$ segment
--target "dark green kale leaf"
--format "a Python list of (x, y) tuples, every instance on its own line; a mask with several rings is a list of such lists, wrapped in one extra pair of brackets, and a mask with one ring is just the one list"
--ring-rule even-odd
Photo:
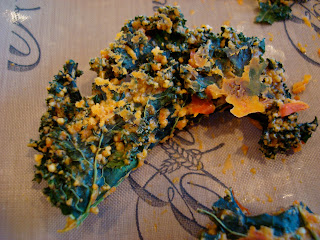
[(244, 66), (248, 65), (252, 57), (251, 49), (249, 48), (245, 48), (247, 49), (241, 49), (238, 54), (233, 54), (235, 55), (230, 56), (230, 59), (233, 64), (235, 69), (235, 73), (237, 76), (241, 76), (244, 70)]
[(286, 235), (296, 236), (296, 231), (302, 227), (307, 229), (311, 234), (315, 234), (312, 230), (308, 228), (308, 223), (304, 214), (312, 213), (309, 208), (301, 203), (290, 206), (287, 210), (276, 214), (263, 214), (255, 216), (249, 216), (245, 214), (242, 207), (236, 201), (230, 188), (230, 190), (224, 198), (221, 198), (212, 205), (212, 212), (200, 209), (197, 210), (201, 213), (207, 214), (210, 218), (217, 226), (216, 234), (209, 234), (208, 230), (201, 234), (201, 240), (220, 239), (221, 234), (224, 233), (227, 235), (227, 239), (237, 239), (248, 236), (249, 230), (252, 226), (259, 230), (263, 226), (273, 229), (274, 236), (279, 237)]
[(280, 21), (288, 19), (291, 17), (291, 8), (279, 0), (269, 0), (265, 2), (263, 1), (259, 1), (259, 8), (260, 10), (258, 15), (255, 20), (258, 23), (265, 23), (272, 24), (276, 21)]
[(205, 89), (210, 85), (215, 84), (219, 85), (219, 82), (221, 82), (222, 78), (220, 75), (212, 75), (214, 76), (201, 77), (203, 76), (198, 76), (196, 80), (192, 82), (190, 89), (193, 92), (191, 93), (195, 93), (201, 98), (206, 98)]
[(259, 63), (251, 67), (250, 66), (249, 74), (250, 82), (248, 86), (247, 87), (249, 91), (249, 95), (254, 96), (254, 95), (258, 95), (259, 96), (261, 92), (262, 92), (266, 89), (266, 85), (261, 82), (260, 79), (262, 73), (268, 65), (266, 61), (261, 62), (263, 63)]

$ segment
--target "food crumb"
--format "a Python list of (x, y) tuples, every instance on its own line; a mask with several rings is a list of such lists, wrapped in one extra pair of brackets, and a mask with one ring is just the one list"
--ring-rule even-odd
[(215, 134), (213, 133), (212, 132), (211, 136), (214, 140), (215, 137)]
[(224, 164), (224, 166), (222, 170), (222, 173), (225, 174), (226, 174), (227, 170), (229, 170), (233, 168), (231, 158), (231, 154), (228, 154), (228, 156)]
[(154, 231), (157, 232), (157, 224), (154, 224)]
[(175, 6), (178, 6), (178, 2), (174, 1), (176, 2), (173, 2), (174, 7)]
[(217, 234), (217, 230), (215, 229), (217, 229), (217, 225), (216, 224), (212, 224), (211, 226), (211, 224), (207, 224), (206, 227), (208, 230), (208, 234), (213, 235)]
[(256, 174), (256, 169), (255, 168), (251, 168), (250, 172), (253, 174)]
[(242, 141), (243, 140), (243, 136), (241, 136), (237, 138), (239, 139), (237, 140)]
[(318, 54), (320, 57), (320, 47), (318, 50)]
[(165, 214), (165, 213), (169, 210), (165, 209), (161, 212), (161, 215)]
[(197, 170), (201, 170), (202, 169), (202, 165), (200, 161), (199, 161), (197, 166)]
[(303, 181), (301, 180), (299, 180), (299, 183), (303, 183)]
[(237, 0), (238, 4), (241, 5), (243, 4), (243, 0)]
[(195, 11), (192, 9), (189, 11), (190, 15), (194, 15)]
[(271, 41), (272, 43), (274, 36), (272, 33), (268, 33), (269, 37), (270, 35), (269, 41)]
[(304, 17), (302, 18), (306, 26), (307, 25), (309, 27), (311, 27), (311, 24), (308, 18), (306, 17)]
[(302, 45), (299, 41), (298, 44), (298, 49), (299, 49), (301, 53), (306, 53), (306, 48), (302, 46)]
[(242, 164), (244, 164), (244, 159), (241, 159), (240, 162)]
[(295, 100), (300, 100), (300, 96), (297, 95), (295, 96), (294, 97)]
[(312, 76), (308, 74), (306, 74), (305, 76), (304, 74), (304, 78), (303, 81), (295, 83), (294, 85), (293, 83), (292, 91), (294, 94), (298, 94), (304, 91), (305, 91), (306, 87), (306, 86), (312, 78)]
[(302, 148), (301, 145), (302, 144), (297, 144), (299, 145), (295, 148), (293, 148), (294, 153), (299, 152), (300, 152)]
[(285, 160), (287, 159), (283, 158), (280, 160), (284, 163), (287, 161)]
[(272, 197), (268, 194), (266, 194), (267, 198), (268, 198), (268, 202), (273, 202), (273, 201)]
[(231, 21), (227, 20), (223, 22), (223, 25), (230, 26), (230, 22)]
[(179, 177), (177, 177), (173, 179), (172, 182), (175, 184), (179, 182)]
[(90, 212), (94, 214), (98, 214), (99, 212), (99, 210), (97, 206), (93, 207), (91, 207), (90, 210)]
[(278, 190), (276, 189), (278, 188), (274, 187), (274, 191)]
[(247, 155), (248, 150), (248, 146), (244, 144), (243, 144), (241, 148), (242, 151), (245, 156)]

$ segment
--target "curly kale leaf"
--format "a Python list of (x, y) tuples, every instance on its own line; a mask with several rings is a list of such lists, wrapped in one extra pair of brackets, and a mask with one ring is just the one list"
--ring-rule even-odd
[(318, 127), (318, 121), (316, 116), (315, 118), (312, 122), (308, 123), (305, 123), (299, 124), (301, 139), (302, 142), (306, 143), (311, 136), (313, 131)]
[(258, 121), (263, 128), (263, 132), (259, 141), (260, 147), (261, 152), (267, 157), (273, 159), (279, 153), (287, 153), (291, 151), (295, 148), (298, 148), (301, 143), (306, 143), (318, 126), (318, 122), (316, 117), (312, 122), (302, 123), (298, 123), (298, 114), (296, 113), (290, 115), (283, 118), (277, 115), (278, 110), (277, 106), (273, 105), (272, 107), (267, 110), (265, 114), (253, 114), (249, 116)]
[(258, 15), (255, 20), (258, 23), (265, 23), (272, 24), (276, 21), (280, 21), (288, 19), (291, 17), (291, 8), (279, 0), (272, 0), (265, 2), (259, 1), (259, 6), (260, 10)]

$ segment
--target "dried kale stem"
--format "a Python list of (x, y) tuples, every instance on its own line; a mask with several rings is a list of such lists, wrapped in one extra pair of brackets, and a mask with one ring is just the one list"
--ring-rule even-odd
[(101, 145), (103, 138), (103, 134), (102, 132), (100, 138), (98, 148), (95, 154), (94, 163), (94, 174), (93, 183), (92, 185), (96, 184), (97, 176), (97, 156), (101, 149)]
[[(97, 175), (97, 159), (96, 159), (98, 154), (100, 150), (101, 144), (103, 139), (103, 135), (101, 132), (101, 134), (97, 151), (96, 151), (94, 159), (94, 166), (93, 164), (94, 169), (94, 173), (92, 185), (92, 188), (94, 191), (93, 186), (95, 183), (96, 185)], [(84, 213), (82, 216), (84, 216), (83, 220), (81, 216), (80, 220), (79, 218), (78, 225), (80, 225), (82, 221), (83, 222), (88, 215), (90, 209), (93, 205), (90, 200)], [(93, 190), (92, 192), (91, 190), (91, 198), (92, 196)]]
[(311, 229), (309, 224), (307, 220), (303, 214), (301, 206), (298, 206), (298, 209), (304, 224), (307, 229), (311, 235), (313, 239), (314, 238), (316, 240), (320, 240), (320, 239), (315, 232)]
[(242, 237), (246, 237), (247, 235), (233, 231), (226, 226), (224, 224), (219, 218), (212, 213), (202, 209), (198, 209), (196, 210), (200, 213), (203, 213), (208, 215), (214, 218), (221, 226), (222, 227), (230, 233), (237, 236)]

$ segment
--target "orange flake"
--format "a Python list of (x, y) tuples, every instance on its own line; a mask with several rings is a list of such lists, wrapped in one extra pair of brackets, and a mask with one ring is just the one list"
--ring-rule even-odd
[(243, 4), (243, 0), (237, 0), (238, 4), (241, 5)]
[(299, 49), (301, 53), (306, 53), (306, 48), (302, 46), (302, 45), (299, 41), (298, 43), (297, 46), (298, 44), (298, 49)]
[(241, 159), (240, 162), (242, 164), (244, 164), (245, 161), (243, 160), (245, 159)]
[(250, 172), (253, 174), (256, 174), (256, 169), (255, 168), (251, 168)]
[(304, 17), (302, 18), (306, 26), (307, 25), (309, 27), (311, 27), (311, 23), (307, 17)]
[(173, 2), (174, 7), (175, 6), (178, 6), (178, 2), (174, 1), (176, 2)]
[(224, 164), (222, 171), (223, 174), (226, 174), (227, 170), (229, 170), (233, 168), (232, 162), (231, 159), (231, 154), (228, 154), (228, 156)]
[(294, 84), (292, 88), (292, 92), (295, 94), (298, 94), (304, 91), (306, 87), (306, 86), (312, 78), (313, 77), (309, 74), (305, 74), (304, 77), (303, 81), (298, 82)]
[(242, 141), (243, 140), (243, 136), (241, 136), (237, 138), (239, 139), (237, 140)]
[(157, 232), (157, 224), (154, 224), (154, 231)]
[(241, 148), (242, 151), (245, 156), (247, 155), (248, 150), (248, 146), (244, 144), (243, 144)]
[(215, 134), (213, 132), (211, 135), (213, 139), (215, 138)]
[(208, 230), (208, 234), (212, 235), (216, 235), (217, 233), (217, 225), (213, 223), (211, 226), (211, 224), (207, 224), (206, 227)]
[(320, 57), (320, 47), (318, 50), (318, 54)]
[(172, 180), (172, 181), (174, 184), (178, 183), (180, 179), (178, 178), (180, 177), (177, 177)]
[(202, 164), (199, 160), (197, 167), (197, 170), (201, 170), (202, 168)]
[(222, 25), (230, 26), (230, 20), (225, 20), (227, 21), (224, 21)]
[(268, 202), (273, 202), (273, 201), (272, 197), (268, 194), (266, 194), (267, 198), (268, 198)]
[(299, 145), (295, 148), (293, 148), (294, 153), (301, 151), (302, 147), (301, 148), (301, 144), (297, 144)]
[(197, 139), (198, 144), (199, 142), (199, 150), (202, 150), (203, 148), (203, 144), (202, 139), (201, 141), (198, 137)]
[(312, 35), (312, 40), (316, 40), (316, 35)]
[(304, 110), (309, 108), (309, 105), (301, 101), (295, 101), (293, 102), (284, 104), (280, 106), (279, 113), (282, 118), (296, 112)]
[(192, 9), (189, 11), (190, 15), (194, 15), (195, 11)]
[(165, 214), (168, 210), (166, 209), (162, 211), (161, 214), (161, 215)]
[(272, 41), (273, 41), (274, 35), (272, 33), (268, 33), (269, 37), (270, 36), (269, 40)]
[(295, 100), (300, 100), (300, 96), (297, 95), (295, 96), (294, 97)]

